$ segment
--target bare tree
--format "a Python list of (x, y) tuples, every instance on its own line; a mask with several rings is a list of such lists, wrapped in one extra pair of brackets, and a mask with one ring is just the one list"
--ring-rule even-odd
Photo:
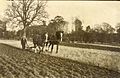
[(98, 33), (103, 33), (103, 29), (101, 24), (95, 24), (93, 30)]
[(115, 27), (117, 32), (120, 33), (120, 23), (117, 23)]
[(82, 21), (77, 18), (76, 17), (74, 22), (75, 26), (75, 31), (81, 31), (83, 27), (82, 26)]
[(102, 28), (105, 33), (114, 33), (115, 29), (108, 23), (104, 22), (102, 24)]
[(24, 33), (23, 35), (27, 36), (26, 35), (26, 28), (30, 26), (32, 24), (36, 22), (40, 22), (42, 19), (47, 17), (47, 12), (45, 10), (46, 5), (47, 1), (43, 0), (45, 1), (37, 0), (15, 0), (11, 2), (12, 4), (8, 6), (7, 11), (6, 9), (6, 13), (8, 17), (13, 24), (15, 23), (17, 27), (18, 26), (22, 24), (23, 25)]

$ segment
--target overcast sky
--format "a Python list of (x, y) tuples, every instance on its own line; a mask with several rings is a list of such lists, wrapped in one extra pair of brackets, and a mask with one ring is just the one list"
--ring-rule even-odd
[[(69, 22), (70, 23), (71, 23), (72, 20), (72, 17), (77, 17), (83, 22), (83, 26), (91, 25), (92, 27), (95, 24), (101, 24), (102, 22), (106, 22), (110, 24), (114, 27), (116, 24), (116, 23), (120, 22), (120, 1), (48, 1), (46, 9), (49, 15), (49, 19), (51, 19), (58, 15), (63, 16), (65, 20)], [(7, 5), (6, 1), (4, 0), (0, 0), (0, 15), (4, 16), (3, 15), (4, 11)], [(70, 25), (69, 23), (69, 25), (71, 29), (71, 24)]]
[(72, 18), (73, 17), (77, 17), (84, 23), (82, 24), (86, 26), (89, 25), (99, 24), (103, 22), (107, 22), (113, 26), (116, 26), (114, 25), (118, 22), (120, 22), (120, 2), (117, 2), (113, 1), (115, 2), (111, 1), (113, 2), (107, 1), (78, 1), (80, 2), (76, 1), (61, 1), (57, 2), (59, 1), (53, 2), (54, 1), (49, 1), (48, 4), (47, 10), (50, 15), (49, 17), (52, 18), (56, 16), (56, 15), (60, 15), (64, 17), (66, 19), (64, 20), (69, 20), (69, 22)]

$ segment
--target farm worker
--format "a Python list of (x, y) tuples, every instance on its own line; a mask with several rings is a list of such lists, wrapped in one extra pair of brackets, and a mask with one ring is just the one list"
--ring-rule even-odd
[(45, 37), (45, 47), (46, 47), (45, 51), (49, 50), (48, 49), (48, 42), (49, 38), (48, 33), (47, 31), (45, 34), (46, 39)]
[(45, 51), (47, 51), (48, 39), (48, 32), (45, 32), (42, 36), (43, 48), (44, 49), (45, 47)]
[(24, 50), (27, 43), (27, 39), (26, 36), (23, 36), (21, 39), (22, 50), (23, 48)]
[(33, 41), (34, 47), (35, 49), (38, 45), (37, 46), (38, 43), (38, 36), (40, 35), (36, 34), (33, 36)]
[(43, 37), (44, 43), (47, 44), (48, 42), (48, 32), (46, 32)]
[(38, 37), (37, 41), (38, 40), (37, 44), (40, 50), (41, 51), (42, 51), (43, 43), (41, 35), (39, 33)]

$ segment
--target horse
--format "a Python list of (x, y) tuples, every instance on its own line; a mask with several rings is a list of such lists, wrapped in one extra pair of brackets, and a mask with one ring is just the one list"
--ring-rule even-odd
[(50, 39), (48, 40), (49, 42), (48, 49), (49, 49), (51, 45), (51, 52), (52, 54), (53, 50), (54, 45), (58, 45), (56, 47), (56, 53), (58, 53), (59, 45), (60, 42), (62, 42), (63, 35), (63, 31), (55, 31), (57, 32), (50, 35)]
[(43, 48), (43, 42), (42, 35), (40, 34), (36, 34), (35, 36), (34, 34), (33, 41), (34, 47), (32, 47), (36, 50), (39, 50), (39, 52), (42, 52), (43, 50), (42, 46)]
[[(49, 37), (48, 32), (44, 32), (46, 33), (42, 34), (42, 38), (41, 36), (43, 43), (42, 52), (44, 49), (45, 47), (45, 51), (49, 51), (47, 50), (48, 48), (48, 43)], [(46, 50), (46, 48), (47, 48), (47, 49)]]
[[(51, 34), (47, 32), (43, 33), (45, 34), (38, 35), (38, 34), (33, 37), (33, 41), (34, 47), (35, 48), (38, 46), (41, 52), (43, 52), (45, 47), (46, 49), (47, 47), (46, 51), (48, 51), (51, 45), (51, 52), (52, 54), (54, 45), (57, 45), (56, 49), (56, 53), (58, 53), (59, 45), (59, 44), (62, 40), (63, 36), (63, 31), (56, 31), (56, 32)], [(41, 47), (43, 48), (40, 48)]]

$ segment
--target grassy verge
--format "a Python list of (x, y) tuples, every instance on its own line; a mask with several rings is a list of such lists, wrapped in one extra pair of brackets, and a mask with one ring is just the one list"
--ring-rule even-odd
[(74, 47), (83, 48), (92, 49), (105, 50), (111, 51), (120, 52), (120, 48), (118, 47), (105, 46), (96, 45), (88, 44), (90, 45), (86, 44), (82, 44), (72, 43), (67, 43), (63, 42), (62, 44), (61, 42), (61, 45)]
[(84, 44), (76, 44), (70, 43), (72, 44), (67, 43), (63, 43), (60, 45), (69, 46), (72, 48), (73, 47), (79, 47), (75, 49), (77, 50), (74, 49), (72, 52), (69, 52), (69, 55), (71, 55), (71, 57), (76, 59), (77, 60), (81, 62), (83, 62), (87, 64), (93, 65), (106, 68), (114, 70), (120, 72), (120, 55), (119, 51), (120, 53), (120, 48), (103, 46), (90, 45)]

